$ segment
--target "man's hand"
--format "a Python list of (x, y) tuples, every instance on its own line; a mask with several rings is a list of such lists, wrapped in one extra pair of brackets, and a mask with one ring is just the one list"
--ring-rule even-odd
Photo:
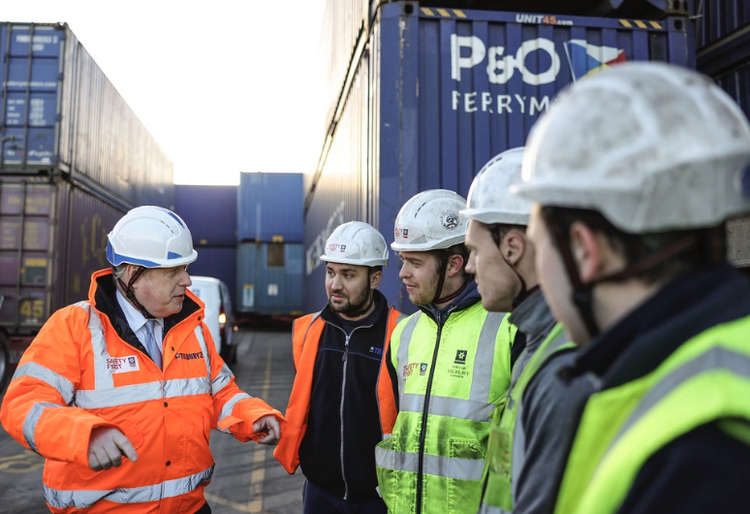
[(92, 430), (88, 451), (89, 466), (95, 470), (107, 469), (113, 466), (121, 466), (121, 456), (123, 455), (133, 462), (137, 461), (137, 453), (128, 438), (119, 430), (113, 427), (99, 427)]
[(267, 434), (256, 441), (261, 444), (274, 445), (278, 442), (280, 435), (280, 425), (275, 416), (271, 415), (260, 417), (253, 425), (253, 429), (256, 434), (264, 433)]

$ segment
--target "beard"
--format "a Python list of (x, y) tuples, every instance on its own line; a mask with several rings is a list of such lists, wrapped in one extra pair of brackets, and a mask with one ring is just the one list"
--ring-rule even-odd
[[(347, 299), (344, 303), (337, 306), (331, 303), (329, 298), (329, 305), (333, 311), (348, 316), (356, 316), (363, 313), (368, 310), (373, 300), (372, 290), (368, 282), (366, 289), (363, 289), (361, 293), (354, 298), (347, 297)], [(333, 291), (331, 293), (342, 294), (340, 291)]]

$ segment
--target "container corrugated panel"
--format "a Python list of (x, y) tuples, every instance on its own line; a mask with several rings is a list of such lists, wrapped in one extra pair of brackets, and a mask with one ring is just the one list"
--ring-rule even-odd
[(303, 183), (302, 174), (296, 173), (241, 173), (237, 199), (237, 235), (239, 241), (302, 243), (304, 229), (303, 218)]
[(195, 245), (224, 246), (230, 246), (234, 249), (237, 242), (237, 186), (181, 185), (175, 185), (174, 207), (177, 214), (183, 218), (191, 232)]
[(237, 250), (237, 292), (235, 308), (238, 312), (273, 315), (300, 314), (302, 303), (302, 260), (303, 248), (302, 244), (258, 243), (240, 243)]
[(697, 32), (699, 48), (706, 47), (738, 30), (750, 24), (750, 4), (745, 0), (711, 0), (709, 1), (699, 1), (698, 21), (698, 28)]
[(4, 298), (0, 312), (0, 325), (7, 327), (12, 333), (37, 329), (52, 312), (64, 306), (87, 297), (91, 272), (108, 267), (105, 255), (107, 235), (122, 212), (64, 180), (50, 182), (31, 178), (5, 177), (0, 183), (0, 293)]
[(124, 207), (142, 204), (170, 206), (173, 202), (173, 166), (148, 132), (74, 35), (66, 25), (2, 23), (0, 27), (0, 54), (4, 56), (0, 71), (3, 94), (0, 110), (0, 173), (35, 173), (41, 170), (61, 170), (83, 186)]
[[(465, 195), (476, 172), (492, 156), (511, 147), (522, 145), (533, 123), (564, 86), (604, 67), (629, 60), (662, 60), (694, 68), (694, 32), (682, 17), (663, 20), (619, 19), (452, 9), (434, 9), (413, 3), (399, 2), (382, 5), (373, 25), (369, 42), (354, 62), (353, 79), (345, 95), (346, 101), (333, 118), (318, 167), (307, 192), (305, 222), (305, 309), (312, 310), (325, 303), (324, 278), (318, 257), (331, 230), (344, 221), (359, 219), (373, 223), (391, 243), (395, 215), (405, 201), (421, 190), (446, 187)], [(393, 255), (380, 289), (401, 309), (412, 310), (397, 277), (399, 261)]]
[(208, 276), (217, 278), (221, 280), (226, 284), (230, 291), (230, 295), (233, 305), (236, 297), (237, 257), (237, 247), (234, 245), (230, 247), (223, 246), (219, 247), (209, 246), (205, 246), (195, 247), (198, 253), (198, 257), (196, 261), (189, 265), (188, 271), (191, 275), (200, 276)]

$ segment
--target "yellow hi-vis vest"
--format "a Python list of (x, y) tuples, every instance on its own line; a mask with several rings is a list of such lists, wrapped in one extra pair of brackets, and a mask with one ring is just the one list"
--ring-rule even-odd
[(486, 453), (490, 418), (495, 410), (502, 407), (510, 378), (510, 349), (516, 329), (508, 322), (506, 313), (488, 313), (479, 302), (463, 310), (451, 313), (440, 328), (426, 313), (418, 312), (401, 321), (392, 334), (390, 356), (397, 375), (399, 396), (399, 412), (391, 436), (376, 446), (376, 463), (380, 492), (390, 512), (437, 513), (476, 513), (481, 495), (481, 480)]
[(522, 453), (513, 445), (518, 443), (514, 435), (517, 428), (516, 422), (520, 403), (527, 386), (546, 361), (558, 352), (574, 348), (574, 344), (567, 341), (562, 325), (556, 324), (532, 356), (529, 361), (510, 386), (508, 390), (505, 407), (492, 421), (489, 439), (487, 462), (485, 468), (485, 484), (479, 514), (509, 514), (513, 510), (512, 477), (517, 475), (521, 469), (514, 469), (518, 464), (514, 458), (516, 453)]
[(704, 424), (715, 422), (729, 434), (749, 444), (746, 435), (750, 430), (750, 353), (748, 338), (750, 331), (750, 316), (715, 326), (690, 339), (675, 351), (653, 372), (625, 384), (593, 394), (586, 404), (568, 460), (555, 509), (555, 513), (614, 513), (622, 505), (640, 469), (651, 456), (674, 440)]

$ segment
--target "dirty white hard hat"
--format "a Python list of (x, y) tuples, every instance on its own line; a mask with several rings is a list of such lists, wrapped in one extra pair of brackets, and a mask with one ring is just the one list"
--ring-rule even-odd
[(527, 142), (523, 163), (523, 181), (511, 189), (524, 197), (544, 205), (597, 210), (617, 227), (627, 232), (639, 233), (707, 227), (715, 225), (732, 216), (750, 211), (750, 201), (742, 196), (742, 178), (750, 161), (750, 127), (744, 114), (731, 98), (707, 77), (689, 69), (657, 62), (633, 62), (614, 66), (573, 85), (560, 95), (534, 126)]
[(168, 209), (156, 206), (141, 206), (130, 210), (117, 222), (108, 236), (106, 255), (108, 261), (114, 266), (124, 263), (139, 265), (148, 268), (160, 268), (180, 266), (194, 262), (197, 258), (197, 252), (193, 247), (191, 233), (183, 220), (176, 214)]
[(386, 266), (388, 259), (388, 251), (385, 239), (376, 229), (367, 223), (359, 221), (352, 221), (339, 225), (326, 240), (325, 253), (319, 257), (322, 261), (366, 266)]
[(473, 181), (468, 194), (466, 208), (461, 211), (462, 215), (485, 224), (505, 224), (528, 225), (531, 203), (527, 200), (510, 192), (508, 187), (521, 181), (521, 169), (524, 147), (516, 147), (505, 151), (497, 155), (488, 161), (479, 172)]
[(465, 207), (465, 199), (453, 191), (441, 189), (434, 189), (421, 192), (415, 195), (404, 204), (397, 215), (394, 226), (394, 241), (390, 247), (395, 251), (427, 251), (447, 248), (464, 242), (468, 219), (458, 212)]

